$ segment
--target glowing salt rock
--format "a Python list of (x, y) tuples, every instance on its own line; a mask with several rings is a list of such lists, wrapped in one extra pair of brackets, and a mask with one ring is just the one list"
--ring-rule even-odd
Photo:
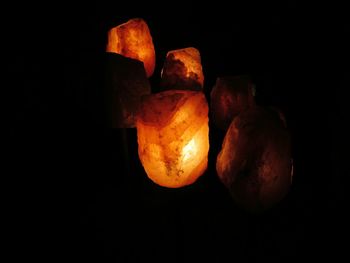
[(181, 49), (170, 51), (168, 53), (162, 70), (161, 77), (161, 88), (164, 90), (174, 89), (195, 90), (202, 90), (204, 82), (204, 76), (202, 70), (201, 59), (199, 51), (192, 47)]
[(143, 63), (148, 77), (152, 76), (155, 66), (155, 51), (151, 34), (147, 24), (143, 19), (139, 18), (135, 18), (130, 20), (125, 23), (113, 28), (109, 30), (108, 35), (108, 41), (106, 51), (120, 54), (127, 57), (142, 61)]
[(138, 142), (138, 154), (144, 168), (149, 178), (158, 185), (171, 188), (176, 188), (188, 185), (193, 183), (203, 174), (207, 167), (209, 146), (208, 107), (206, 99), (202, 92), (178, 90), (170, 90), (155, 94), (144, 96), (136, 122)]

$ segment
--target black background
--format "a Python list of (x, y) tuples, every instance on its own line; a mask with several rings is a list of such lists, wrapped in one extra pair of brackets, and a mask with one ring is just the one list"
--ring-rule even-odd
[[(328, 20), (333, 20), (330, 10), (320, 14), (318, 6), (310, 6), (294, 1), (284, 1), (257, 3), (242, 1), (199, 3), (184, 1), (158, 3), (116, 2), (112, 4), (64, 4), (60, 3), (38, 4), (15, 4), (10, 7), (11, 15), (4, 23), (7, 27), (4, 54), (8, 60), (6, 73), (10, 80), (8, 87), (12, 100), (9, 112), (14, 112), (15, 117), (10, 119), (11, 158), (9, 201), (16, 200), (15, 205), (10, 205), (10, 221), (14, 224), (12, 238), (19, 245), (12, 255), (49, 261), (56, 259), (129, 262), (160, 260), (167, 262), (199, 261), (226, 262), (244, 259), (252, 260), (323, 258), (329, 255), (333, 258), (341, 255), (343, 248), (338, 242), (343, 233), (345, 188), (342, 170), (344, 166), (338, 151), (342, 143), (341, 117), (338, 113), (345, 100), (343, 94), (336, 89), (347, 85), (344, 68), (337, 69), (330, 86), (324, 85), (326, 75), (330, 75), (328, 59), (337, 57), (342, 44), (341, 37), (349, 30), (343, 22), (332, 28)], [(161, 68), (167, 51), (192, 46), (200, 50), (205, 78), (204, 92), (208, 98), (217, 76), (249, 74), (256, 84), (258, 104), (278, 106), (285, 113), (293, 141), (294, 181), (288, 196), (278, 205), (261, 215), (252, 215), (238, 208), (216, 176), (215, 161), (224, 135), (211, 126), (208, 171), (193, 185), (179, 189), (165, 189), (154, 184), (147, 177), (138, 159), (136, 130), (112, 130), (105, 118), (103, 100), (104, 76), (104, 54), (107, 30), (134, 17), (145, 18), (152, 33), (157, 59), (154, 75), (150, 79), (153, 91), (157, 91)]]

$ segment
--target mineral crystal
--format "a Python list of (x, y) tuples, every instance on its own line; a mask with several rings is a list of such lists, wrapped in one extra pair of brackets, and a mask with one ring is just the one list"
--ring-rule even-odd
[(180, 187), (194, 183), (203, 173), (207, 167), (207, 159), (209, 147), (208, 107), (206, 99), (202, 92), (178, 90), (170, 90), (155, 94), (149, 95), (144, 97), (137, 118), (136, 127), (137, 125), (138, 149), (139, 157), (148, 176), (153, 182), (162, 186), (173, 188)]

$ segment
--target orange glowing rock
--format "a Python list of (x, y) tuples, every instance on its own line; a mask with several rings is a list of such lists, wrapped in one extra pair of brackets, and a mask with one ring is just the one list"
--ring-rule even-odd
[(228, 77), (221, 77), (217, 78), (216, 83), (211, 92), (210, 98), (211, 98), (211, 115), (214, 125), (223, 130), (227, 130), (234, 117), (244, 110), (256, 104), (255, 103), (253, 93), (253, 85), (248, 76), (230, 76)]
[(161, 76), (161, 86), (163, 90), (175, 89), (196, 90), (200, 91), (203, 87), (204, 81), (204, 76), (202, 70), (201, 59), (199, 51), (192, 47), (177, 50), (169, 51), (166, 58), (162, 71)]
[(207, 159), (209, 148), (208, 106), (206, 99), (202, 92), (178, 90), (170, 90), (156, 94), (144, 96), (136, 122), (138, 142), (138, 154), (144, 168), (149, 178), (158, 185), (171, 188), (177, 188), (194, 183), (204, 172), (207, 167)]
[(275, 112), (258, 107), (253, 107), (239, 114), (232, 122), (227, 132), (222, 145), (222, 149), (217, 158), (216, 168), (219, 178), (229, 190), (237, 204), (250, 211), (256, 212), (264, 210), (270, 207), (282, 199), (287, 193), (291, 183), (292, 169), (290, 136), (283, 122)]
[(108, 35), (108, 41), (106, 51), (120, 54), (127, 57), (139, 60), (143, 62), (148, 78), (153, 74), (155, 66), (155, 51), (151, 35), (148, 26), (144, 20), (140, 18), (136, 18), (130, 20), (125, 23), (113, 28), (109, 30)]

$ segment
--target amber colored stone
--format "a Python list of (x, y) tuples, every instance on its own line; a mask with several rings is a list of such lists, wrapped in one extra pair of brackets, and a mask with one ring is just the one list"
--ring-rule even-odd
[(152, 76), (155, 66), (155, 51), (151, 34), (147, 24), (143, 19), (139, 18), (135, 18), (130, 20), (123, 24), (117, 26), (109, 30), (108, 35), (108, 41), (106, 51), (120, 54), (124, 56), (142, 61), (143, 63), (148, 77)]
[(106, 95), (105, 93), (107, 115), (112, 124), (112, 128), (131, 128), (135, 127), (135, 117), (141, 100), (141, 96), (146, 95), (151, 93), (151, 87), (144, 68), (142, 62), (137, 60), (128, 58), (114, 53), (106, 52), (106, 66), (105, 75)]
[(168, 90), (160, 93), (144, 96), (136, 122), (138, 142), (138, 154), (144, 168), (149, 178), (158, 185), (171, 188), (177, 188), (194, 183), (204, 172), (207, 167), (207, 159), (209, 148), (208, 105), (205, 97), (202, 92), (179, 90)]
[(244, 110), (256, 104), (253, 95), (253, 84), (248, 76), (228, 76), (226, 77), (221, 77), (217, 78), (216, 83), (211, 92), (210, 99), (211, 113), (211, 117), (214, 125), (219, 128), (223, 130), (227, 130), (233, 119), (237, 115)]
[(204, 76), (202, 70), (201, 59), (199, 51), (192, 47), (181, 49), (170, 51), (168, 52), (164, 64), (161, 75), (161, 86), (162, 90), (177, 89), (191, 90), (195, 90), (199, 91), (202, 90), (204, 82)]
[(290, 136), (283, 122), (275, 112), (259, 107), (252, 107), (238, 115), (232, 122), (227, 132), (223, 142), (221, 151), (218, 156), (216, 165), (217, 173), (220, 179), (228, 189), (237, 203), (246, 209), (255, 212), (264, 210), (270, 207), (282, 199), (287, 194), (291, 183), (292, 169)]

